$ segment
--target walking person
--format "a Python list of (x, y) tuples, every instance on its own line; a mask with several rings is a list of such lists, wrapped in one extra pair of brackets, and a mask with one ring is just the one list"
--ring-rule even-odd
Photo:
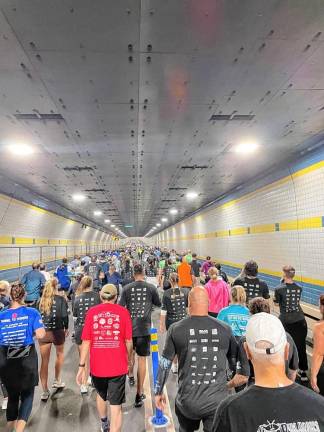
[[(10, 291), (10, 285), (8, 281), (4, 280), (0, 281), (0, 312), (5, 309), (10, 308), (11, 300), (9, 295)], [(1, 378), (0, 381), (0, 385), (3, 396), (3, 398), (1, 407), (2, 411), (7, 409), (8, 399), (8, 394), (4, 385), (1, 381)]]
[(54, 275), (57, 279), (59, 283), (59, 285), (57, 291), (59, 295), (63, 295), (64, 297), (68, 297), (67, 296), (70, 291), (71, 281), (71, 277), (72, 275), (70, 265), (69, 267), (67, 258), (63, 258), (62, 261), (61, 265), (59, 265), (56, 269), (54, 273)]
[[(93, 384), (97, 392), (97, 408), (101, 421), (101, 432), (120, 432), (122, 425), (122, 405), (125, 401), (125, 389), (126, 377), (132, 353), (132, 322), (128, 311), (116, 303), (118, 295), (115, 285), (107, 284), (100, 290), (101, 304), (94, 306), (88, 310), (82, 334), (82, 343), (80, 353), (80, 362), (76, 380), (80, 387), (85, 380), (85, 366), (90, 353), (90, 370)], [(111, 419), (109, 423), (107, 409), (107, 400), (110, 404)]]
[[(171, 273), (169, 280), (172, 287), (163, 292), (162, 305), (160, 319), (160, 332), (163, 333), (174, 323), (179, 321), (188, 315), (187, 307), (188, 309), (188, 297), (190, 290), (187, 288), (178, 288), (178, 277), (177, 273)], [(178, 373), (178, 364), (176, 358), (173, 363), (171, 369), (173, 373)]]
[(234, 336), (238, 338), (244, 336), (246, 331), (246, 328), (250, 314), (249, 310), (246, 306), (246, 294), (244, 288), (240, 286), (233, 286), (231, 289), (231, 304), (227, 307), (220, 310), (217, 317), (220, 320), (231, 326)]
[(18, 432), (24, 431), (27, 422), (31, 413), (33, 404), (35, 386), (38, 386), (38, 358), (33, 339), (34, 335), (37, 339), (44, 337), (45, 333), (44, 327), (39, 313), (36, 309), (25, 306), (24, 301), (26, 293), (23, 284), (19, 283), (12, 285), (10, 294), (12, 302), (9, 308), (0, 313), (0, 378), (6, 389), (8, 394), (8, 401), (6, 414), (8, 430)]
[(163, 392), (174, 357), (177, 356), (179, 361), (178, 388), (175, 403), (175, 411), (180, 425), (179, 432), (191, 432), (198, 430), (201, 422), (205, 432), (211, 432), (214, 415), (218, 405), (229, 393), (227, 386), (227, 364), (234, 371), (237, 358), (237, 344), (229, 326), (208, 315), (208, 296), (206, 290), (200, 286), (196, 286), (189, 292), (189, 316), (171, 325), (168, 331), (165, 344), (159, 365), (155, 390), (155, 398), (156, 406), (160, 409), (164, 409), (166, 400)]
[[(84, 325), (87, 312), (92, 307), (101, 303), (100, 294), (93, 290), (93, 279), (89, 276), (84, 276), (80, 282), (75, 294), (75, 297), (73, 306), (74, 328), (74, 339), (79, 351), (79, 358), (81, 354), (82, 337), (82, 333)], [(83, 376), (83, 381), (80, 386), (80, 390), (81, 394), (88, 394), (88, 387), (89, 369), (88, 364), (89, 360), (87, 358)]]
[(153, 306), (161, 307), (161, 303), (158, 292), (155, 286), (145, 281), (143, 266), (137, 263), (134, 267), (134, 274), (135, 282), (125, 286), (122, 292), (120, 300), (120, 305), (125, 306), (129, 311), (131, 316), (133, 328), (133, 344), (134, 352), (132, 358), (132, 362), (129, 369), (129, 384), (134, 387), (135, 383), (134, 374), (135, 352), (137, 355), (138, 360), (137, 381), (137, 391), (134, 405), (137, 409), (143, 405), (145, 397), (143, 389), (146, 372), (146, 365), (147, 359), (150, 355), (150, 346), (151, 342), (150, 337), (151, 321), (151, 317)]
[(178, 265), (177, 271), (179, 278), (179, 287), (188, 288), (192, 288), (193, 284), (193, 282), (194, 276), (193, 278), (191, 267), (187, 261), (186, 257), (183, 257), (182, 262), (179, 266)]
[(308, 364), (306, 348), (307, 324), (304, 314), (300, 304), (302, 288), (294, 282), (295, 270), (292, 266), (288, 265), (283, 267), (283, 282), (275, 289), (274, 296), (274, 302), (279, 305), (280, 313), (279, 317), (285, 329), (292, 337), (297, 347), (299, 358), (299, 369), (298, 373), (299, 377), (302, 382), (308, 382), (307, 369), (308, 371)]
[(217, 318), (219, 311), (224, 308), (228, 306), (230, 300), (229, 287), (219, 276), (219, 272), (215, 267), (211, 267), (208, 272), (209, 280), (204, 286), (208, 294), (209, 302), (209, 315)]
[(262, 297), (266, 299), (270, 298), (268, 285), (265, 282), (258, 278), (258, 265), (255, 261), (251, 260), (245, 263), (245, 265), (240, 274), (233, 283), (233, 285), (239, 285), (243, 286), (246, 292), (246, 299), (247, 305), (250, 300), (256, 297)]
[(170, 275), (175, 272), (174, 271), (172, 260), (169, 258), (168, 258), (164, 267), (162, 271), (161, 285), (163, 289), (164, 290), (168, 290), (171, 286)]
[(222, 401), (217, 410), (212, 428), (212, 432), (256, 432), (275, 431), (279, 432), (298, 431), (306, 431), (319, 432), (324, 430), (324, 399), (309, 389), (291, 381), (285, 373), (285, 360), (288, 356), (289, 349), (285, 330), (279, 319), (273, 315), (266, 313), (258, 313), (251, 317), (247, 325), (245, 349), (248, 357), (253, 364), (255, 375), (255, 384), (244, 391), (229, 397)]
[(61, 379), (61, 375), (64, 359), (64, 347), (65, 339), (68, 334), (69, 317), (68, 316), (68, 306), (65, 297), (58, 294), (58, 282), (56, 278), (53, 278), (46, 283), (42, 296), (38, 304), (38, 310), (40, 311), (46, 332), (44, 337), (39, 340), (41, 359), (40, 378), (43, 390), (41, 397), (41, 401), (47, 401), (50, 395), (48, 384), (48, 369), (52, 345), (54, 345), (56, 350), (55, 373), (55, 379), (52, 385), (53, 389), (61, 389), (65, 387), (65, 383)]
[(320, 305), (320, 310), (322, 317), (321, 321), (315, 324), (313, 328), (313, 351), (311, 373), (311, 385), (314, 391), (324, 396), (324, 294), (321, 294), (319, 303)]
[(32, 263), (32, 270), (23, 275), (21, 282), (25, 287), (26, 295), (25, 301), (26, 305), (31, 306), (35, 306), (40, 297), (43, 288), (46, 282), (44, 275), (39, 271), (40, 265), (37, 263)]

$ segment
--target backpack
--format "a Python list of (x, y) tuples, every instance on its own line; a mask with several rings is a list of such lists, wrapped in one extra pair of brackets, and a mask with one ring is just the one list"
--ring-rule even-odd
[(69, 276), (68, 275), (68, 269), (66, 265), (63, 264), (59, 266), (56, 271), (56, 276), (59, 282), (60, 286), (60, 288), (64, 290), (68, 290), (70, 288), (71, 280)]

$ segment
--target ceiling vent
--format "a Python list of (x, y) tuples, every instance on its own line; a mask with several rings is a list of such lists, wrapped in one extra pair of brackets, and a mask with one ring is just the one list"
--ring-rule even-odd
[(255, 115), (234, 114), (227, 114), (229, 115), (223, 114), (215, 114), (211, 116), (212, 117), (208, 120), (213, 122), (216, 121), (250, 121), (254, 119)]
[(163, 199), (162, 202), (175, 202), (178, 200), (174, 199)]
[(111, 204), (111, 201), (106, 200), (104, 201), (96, 201), (96, 204)]
[(56, 114), (52, 113), (46, 114), (35, 112), (37, 113), (24, 113), (14, 114), (15, 118), (18, 120), (29, 120), (48, 121), (63, 121), (64, 119), (62, 115), (60, 114)]
[(188, 169), (192, 170), (199, 169), (199, 170), (208, 169), (208, 166), (204, 165), (185, 165), (180, 167), (182, 168), (180, 169)]
[(86, 189), (85, 192), (94, 192), (92, 193), (101, 192), (106, 192), (105, 189), (99, 188), (94, 188), (92, 189)]
[(93, 168), (88, 166), (74, 166), (72, 167), (64, 167), (63, 170), (66, 171), (72, 172), (73, 171), (79, 172), (86, 171), (93, 171)]
[(169, 190), (172, 191), (172, 190), (175, 191), (180, 191), (187, 190), (187, 188), (185, 187), (170, 187)]

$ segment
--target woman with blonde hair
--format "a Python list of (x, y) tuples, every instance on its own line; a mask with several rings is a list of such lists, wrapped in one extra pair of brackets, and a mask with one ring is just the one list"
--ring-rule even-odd
[(55, 378), (52, 387), (57, 389), (65, 387), (65, 383), (61, 382), (61, 372), (64, 360), (64, 347), (65, 339), (68, 334), (68, 327), (69, 323), (68, 312), (68, 306), (65, 297), (58, 294), (58, 280), (52, 277), (45, 285), (42, 296), (37, 305), (43, 321), (46, 332), (45, 337), (39, 340), (41, 359), (40, 377), (43, 389), (41, 397), (41, 401), (47, 401), (50, 395), (48, 387), (48, 369), (52, 345), (53, 343), (56, 349)]
[[(79, 356), (82, 343), (82, 339), (81, 338), (86, 316), (87, 311), (93, 306), (97, 305), (101, 303), (100, 294), (93, 290), (93, 281), (92, 277), (88, 276), (84, 276), (81, 280), (79, 284), (75, 294), (75, 298), (73, 307), (74, 327), (75, 334), (74, 339), (79, 351)], [(88, 389), (87, 384), (89, 376), (89, 370), (87, 362), (86, 364), (85, 372), (83, 376), (83, 381), (80, 387), (81, 394), (88, 394)]]
[(230, 298), (229, 297), (229, 287), (219, 276), (219, 270), (215, 267), (211, 267), (208, 271), (209, 281), (205, 284), (205, 288), (208, 294), (209, 300), (209, 315), (216, 318), (220, 310), (227, 306), (228, 306)]
[(223, 308), (219, 313), (217, 318), (231, 326), (233, 333), (235, 337), (241, 337), (245, 335), (247, 323), (250, 316), (249, 309), (245, 306), (246, 302), (246, 294), (245, 289), (241, 286), (233, 286), (231, 289), (231, 304), (227, 307)]

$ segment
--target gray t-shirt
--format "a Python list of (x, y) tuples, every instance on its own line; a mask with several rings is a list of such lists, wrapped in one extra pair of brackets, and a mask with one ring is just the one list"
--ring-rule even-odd
[(279, 304), (280, 312), (280, 320), (285, 324), (292, 324), (296, 322), (304, 320), (304, 314), (302, 309), (300, 305), (300, 301), (302, 292), (302, 287), (294, 283), (291, 284), (283, 283), (275, 289), (274, 297), (274, 301)]
[(172, 361), (177, 354), (179, 363), (178, 382), (178, 392), (176, 398), (176, 404), (181, 413), (188, 418), (199, 419), (214, 412), (219, 404), (229, 393), (227, 386), (227, 366), (229, 362), (233, 371), (236, 362), (238, 346), (229, 326), (209, 316), (194, 316), (185, 318), (171, 326), (168, 331), (162, 356)]
[(153, 306), (161, 306), (160, 298), (157, 290), (155, 286), (144, 281), (136, 281), (124, 286), (119, 303), (119, 304), (126, 307), (129, 311), (131, 316), (133, 327), (133, 337), (150, 336), (151, 320), (151, 315)]

